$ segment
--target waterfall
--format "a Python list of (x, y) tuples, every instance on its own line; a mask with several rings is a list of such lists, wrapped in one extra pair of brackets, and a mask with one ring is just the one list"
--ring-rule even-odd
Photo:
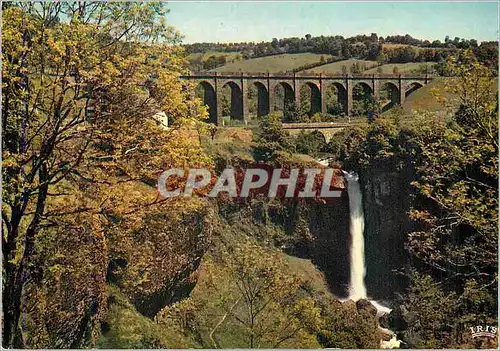
[[(366, 273), (364, 250), (364, 220), (362, 194), (360, 189), (359, 178), (355, 172), (343, 172), (348, 184), (348, 191), (350, 216), (350, 231), (351, 237), (350, 260), (350, 272), (349, 295), (349, 300), (357, 301), (361, 299), (367, 299), (367, 293), (364, 281)], [(384, 349), (400, 348), (400, 341), (393, 332), (388, 329), (382, 328), (379, 325), (379, 329), (392, 336), (389, 341), (381, 340), (380, 347)], [(372, 305), (377, 309), (377, 318), (390, 313), (391, 309), (386, 307), (375, 301), (369, 300)]]
[(344, 173), (348, 184), (348, 191), (350, 215), (350, 231), (351, 237), (350, 260), (350, 273), (349, 298), (355, 301), (367, 297), (366, 287), (364, 281), (366, 271), (364, 253), (364, 221), (362, 197), (360, 188), (358, 175), (354, 172)]

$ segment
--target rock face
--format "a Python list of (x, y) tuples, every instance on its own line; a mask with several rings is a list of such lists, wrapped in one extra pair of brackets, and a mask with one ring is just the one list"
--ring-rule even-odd
[(358, 311), (365, 310), (375, 317), (376, 317), (377, 313), (377, 308), (374, 306), (372, 304), (369, 300), (365, 299), (361, 299), (356, 302), (356, 306)]
[(331, 203), (325, 204), (318, 204), (311, 207), (309, 215), (309, 228), (311, 233), (314, 238), (310, 246), (310, 256), (313, 262), (324, 272), (330, 288), (334, 295), (340, 298), (346, 298), (348, 295), (348, 290), (350, 270), (350, 236), (349, 227), (350, 223), (349, 206), (349, 201), (347, 195), (347, 191), (342, 191), (342, 197)]
[(407, 214), (410, 208), (411, 201), (410, 192), (411, 173), (405, 172), (396, 173), (382, 172), (375, 173), (365, 174), (360, 177), (362, 185), (364, 211), (365, 217), (365, 260), (367, 270), (365, 280), (369, 296), (375, 300), (392, 300), (395, 292), (403, 290), (407, 283), (406, 278), (393, 272), (402, 268), (409, 258), (404, 246), (406, 234), (411, 231), (411, 223)]
[[(411, 189), (410, 185), (412, 177), (410, 171), (397, 172), (380, 170), (367, 173), (360, 174), (360, 182), (363, 199), (364, 220), (365, 258), (366, 271), (365, 282), (370, 299), (378, 301), (389, 301), (394, 299), (394, 293), (404, 290), (408, 283), (406, 277), (393, 271), (402, 269), (408, 260), (408, 254), (405, 250), (404, 245), (407, 233), (412, 231), (411, 223), (407, 215), (411, 204)], [(350, 276), (350, 247), (351, 243), (349, 203), (347, 189), (343, 189), (342, 196), (329, 203), (309, 204), (304, 218), (308, 224), (312, 241), (295, 252), (298, 256), (310, 258), (324, 273), (332, 292), (339, 298), (347, 298)]]

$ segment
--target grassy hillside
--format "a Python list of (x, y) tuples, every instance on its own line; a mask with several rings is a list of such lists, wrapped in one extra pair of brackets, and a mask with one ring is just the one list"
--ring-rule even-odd
[(231, 63), (213, 70), (211, 71), (216, 72), (269, 72), (273, 73), (289, 71), (307, 64), (318, 63), (320, 62), (322, 56), (325, 60), (331, 57), (330, 55), (325, 55), (309, 53), (302, 53), (298, 54), (286, 54), (271, 56), (257, 58)]
[(207, 139), (204, 142), (205, 147), (210, 155), (228, 159), (237, 158), (244, 160), (253, 161), (253, 157), (251, 148), (252, 146), (252, 131), (244, 128), (219, 128), (213, 140), (211, 141)]
[(404, 44), (394, 43), (385, 43), (381, 45), (383, 49), (391, 50), (395, 49), (408, 47), (408, 46), (418, 51), (419, 50), (423, 48), (413, 45)]
[[(444, 116), (447, 112), (447, 108), (443, 104), (439, 102), (436, 96), (436, 93), (445, 98), (450, 98), (449, 94), (445, 92), (445, 78), (436, 78), (425, 86), (415, 91), (407, 97), (401, 107), (403, 115), (410, 119), (413, 114), (418, 111), (424, 111), (434, 112)], [(390, 115), (397, 112), (397, 109), (392, 109), (383, 113), (383, 115)]]
[[(415, 91), (409, 96), (405, 100), (402, 106), (404, 113), (409, 115), (413, 111), (424, 110), (434, 112), (446, 113), (446, 107), (437, 100), (435, 93), (447, 100), (447, 102), (452, 110), (456, 110), (459, 105), (458, 99), (445, 91), (445, 80), (450, 78), (439, 77), (434, 79), (427, 85)], [(495, 81), (491, 88), (493, 92), (498, 92), (498, 79), (495, 79)]]
[[(168, 330), (175, 330), (180, 327), (178, 319), (179, 315), (189, 318), (192, 328), (184, 328), (185, 336), (197, 342), (198, 347), (207, 348), (243, 348), (248, 347), (249, 333), (245, 326), (228, 313), (227, 306), (231, 306), (240, 293), (230, 275), (225, 260), (229, 257), (223, 253), (228, 248), (236, 248), (242, 242), (248, 240), (260, 246), (263, 261), (272, 257), (282, 260), (284, 272), (295, 276), (303, 281), (303, 294), (308, 295), (333, 297), (329, 291), (324, 276), (310, 261), (290, 256), (278, 250), (263, 246), (261, 242), (252, 238), (258, 233), (270, 238), (275, 235), (283, 235), (282, 229), (271, 225), (258, 225), (249, 220), (241, 219), (230, 225), (224, 224), (219, 237), (211, 253), (206, 256), (199, 272), (198, 281), (189, 298), (176, 305), (173, 309), (168, 307), (157, 317), (162, 327)], [(316, 348), (320, 346), (312, 335), (308, 336), (299, 333), (285, 345), (297, 345), (310, 348)], [(243, 301), (232, 311), (237, 315), (245, 316), (244, 305)], [(196, 306), (196, 315), (189, 315), (189, 311), (192, 306)], [(264, 289), (262, 293), (268, 298)]]
[(242, 55), (238, 52), (225, 52), (211, 51), (207, 51), (209, 52), (201, 53), (192, 53), (187, 56), (186, 59), (191, 62), (194, 61), (203, 61), (207, 60), (210, 56), (225, 56), (228, 63), (229, 61), (236, 59), (237, 55)]
[(352, 59), (347, 60), (343, 60), (320, 66), (303, 71), (309, 73), (322, 73), (329, 74), (342, 73), (342, 66), (346, 66), (348, 73), (351, 66), (357, 62), (359, 62), (362, 68), (364, 64), (367, 69), (374, 67), (378, 64), (374, 61), (360, 60)]
[(205, 66), (205, 63), (208, 62), (210, 57), (215, 56), (218, 62), (222, 58), (224, 58), (226, 64), (241, 61), (243, 60), (243, 56), (238, 52), (225, 52), (213, 51), (209, 51), (204, 53), (192, 53), (187, 56), (186, 60), (189, 64), (189, 69), (196, 71), (203, 71), (210, 67), (220, 66), (220, 64), (214, 65)]
[(448, 48), (422, 47), (413, 45), (394, 43), (386, 43), (382, 44), (383, 49), (392, 50), (394, 49), (408, 47), (408, 46), (417, 51), (429, 49), (433, 50), (442, 51), (446, 51), (455, 50), (451, 48)]
[(389, 64), (385, 64), (381, 66), (382, 72), (378, 72), (380, 71), (379, 67), (374, 67), (365, 71), (364, 73), (371, 74), (381, 73), (386, 74), (390, 74), (394, 73), (394, 68), (397, 67), (398, 73), (409, 73), (418, 70), (422, 65), (426, 65), (430, 68), (436, 63), (432, 62), (413, 62), (411, 63), (403, 63)]
[(445, 84), (443, 80), (447, 78), (436, 78), (425, 86), (415, 91), (409, 96), (405, 100), (402, 106), (405, 113), (410, 113), (415, 110), (424, 110), (436, 112), (444, 111), (445, 109), (443, 105), (439, 102), (433, 92), (434, 91), (439, 92), (440, 95), (446, 96), (444, 89)]
[(195, 348), (197, 344), (184, 335), (180, 329), (175, 327), (165, 328), (152, 320), (140, 314), (129, 301), (128, 298), (116, 287), (110, 286), (110, 296), (108, 300), (108, 309), (105, 321), (101, 323), (102, 334), (97, 342), (97, 348), (122, 348), (126, 349), (139, 348), (156, 348), (160, 347), (167, 348)]

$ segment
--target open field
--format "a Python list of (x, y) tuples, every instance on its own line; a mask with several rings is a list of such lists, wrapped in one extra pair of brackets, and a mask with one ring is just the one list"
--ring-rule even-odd
[[(453, 78), (448, 78), (440, 77), (434, 79), (428, 84), (417, 90), (407, 97), (402, 105), (403, 113), (408, 116), (409, 115), (416, 111), (425, 111), (432, 112), (444, 115), (448, 112), (447, 106), (439, 101), (437, 95), (441, 98), (446, 99), (451, 111), (456, 111), (460, 104), (459, 100), (450, 93), (446, 91), (445, 86), (447, 85), (446, 80), (451, 80), (448, 84), (452, 83)], [(493, 92), (496, 92), (498, 88), (498, 80), (495, 81), (491, 88)], [(385, 114), (390, 114), (392, 110), (388, 110)]]
[(322, 55), (325, 60), (331, 57), (330, 55), (326, 55), (309, 53), (301, 53), (299, 54), (286, 54), (262, 57), (231, 63), (210, 71), (215, 72), (266, 72), (275, 73), (289, 71), (304, 65), (320, 62)]
[(376, 61), (358, 60), (354, 59), (345, 60), (339, 61), (309, 69), (301, 72), (314, 73), (322, 73), (329, 74), (342, 73), (342, 66), (346, 66), (348, 73), (350, 68), (354, 63), (359, 62), (362, 67), (371, 68), (377, 65)]
[(403, 109), (406, 114), (412, 113), (412, 111), (424, 110), (428, 111), (437, 112), (445, 112), (446, 109), (444, 105), (438, 101), (434, 92), (439, 92), (440, 95), (446, 98), (449, 98), (449, 94), (444, 91), (445, 83), (445, 78), (436, 78), (428, 84), (421, 88), (415, 91), (407, 97), (402, 105)]
[(391, 50), (392, 49), (402, 48), (410, 46), (411, 47), (414, 49), (419, 50), (420, 48), (420, 47), (413, 45), (404, 44), (394, 43), (384, 43), (383, 45), (382, 43), (382, 48)]
[(407, 47), (409, 46), (417, 51), (428, 49), (440, 51), (445, 51), (454, 50), (453, 48), (449, 48), (439, 47), (440, 48), (432, 47), (422, 47), (413, 45), (394, 43), (385, 43), (381, 45), (383, 49), (392, 50), (394, 49)]
[(385, 64), (381, 66), (382, 72), (379, 72), (379, 67), (374, 67), (363, 72), (369, 74), (381, 73), (386, 74), (390, 74), (394, 73), (394, 68), (397, 67), (397, 73), (409, 73), (418, 70), (422, 65), (426, 65), (430, 68), (436, 63), (432, 62), (413, 62), (411, 63), (401, 63), (389, 64)]
[(209, 52), (201, 53), (192, 53), (187, 56), (186, 59), (191, 62), (194, 61), (205, 61), (211, 56), (225, 56), (228, 63), (229, 61), (236, 59), (237, 55), (242, 55), (238, 52), (225, 52), (211, 51), (207, 51)]

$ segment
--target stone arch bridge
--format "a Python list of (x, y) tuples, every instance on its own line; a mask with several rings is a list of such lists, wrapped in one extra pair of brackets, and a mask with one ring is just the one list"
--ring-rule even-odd
[(431, 81), (433, 77), (429, 75), (385, 75), (381, 74), (363, 75), (356, 75), (348, 74), (342, 75), (306, 74), (234, 73), (204, 72), (181, 76), (181, 79), (198, 82), (203, 88), (204, 102), (209, 107), (210, 121), (218, 125), (222, 125), (222, 95), (224, 87), (229, 86), (231, 90), (231, 116), (247, 122), (249, 116), (248, 101), (248, 88), (253, 85), (257, 91), (257, 115), (265, 115), (273, 111), (275, 107), (276, 95), (276, 88), (281, 85), (284, 91), (284, 101), (294, 101), (300, 107), (301, 90), (302, 86), (308, 86), (310, 90), (311, 112), (327, 113), (327, 91), (332, 88), (335, 93), (344, 113), (348, 116), (352, 114), (355, 87), (360, 85), (366, 93), (378, 100), (382, 87), (389, 91), (390, 105), (402, 104), (409, 94)]

